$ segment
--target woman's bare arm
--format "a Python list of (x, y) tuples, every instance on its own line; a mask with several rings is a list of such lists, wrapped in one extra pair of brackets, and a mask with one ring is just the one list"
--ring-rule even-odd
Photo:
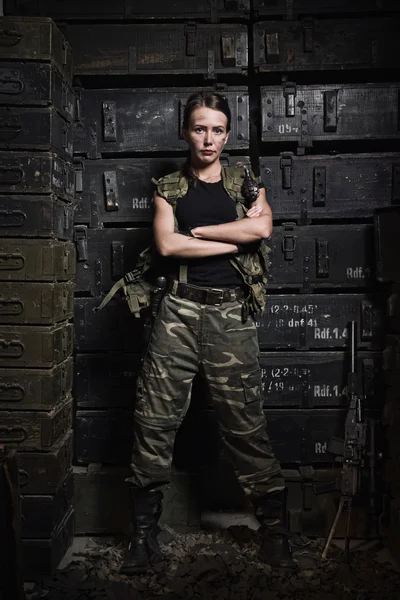
[(236, 254), (238, 251), (236, 244), (198, 239), (174, 232), (174, 216), (172, 207), (165, 199), (155, 194), (154, 198), (155, 216), (154, 214), (153, 228), (155, 241), (158, 252), (163, 256), (172, 256), (186, 258), (197, 258), (229, 254)]
[(258, 241), (261, 239), (270, 237), (272, 230), (272, 213), (266, 199), (265, 189), (261, 188), (258, 199), (251, 205), (248, 214), (250, 218), (247, 218), (223, 224), (197, 227), (191, 230), (195, 238), (231, 243), (244, 244)]

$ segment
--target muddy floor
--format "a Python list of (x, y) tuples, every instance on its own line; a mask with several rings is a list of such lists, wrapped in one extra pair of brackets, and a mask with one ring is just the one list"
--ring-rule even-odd
[(311, 541), (308, 546), (303, 545), (304, 540), (298, 540), (292, 551), (299, 565), (295, 571), (272, 569), (258, 560), (259, 534), (241, 525), (217, 532), (180, 534), (166, 527), (160, 537), (165, 560), (148, 573), (130, 578), (117, 574), (127, 541), (98, 541), (91, 539), (84, 552), (73, 554), (71, 562), (62, 570), (57, 571), (54, 577), (38, 582), (27, 591), (27, 600), (43, 598), (50, 600), (90, 600), (94, 599), (117, 600), (296, 600), (400, 600), (400, 573), (390, 560), (385, 559), (386, 554), (378, 542), (366, 549), (361, 546), (350, 553), (350, 563), (344, 562), (344, 552), (339, 548), (333, 545), (326, 560), (321, 560), (322, 541)]

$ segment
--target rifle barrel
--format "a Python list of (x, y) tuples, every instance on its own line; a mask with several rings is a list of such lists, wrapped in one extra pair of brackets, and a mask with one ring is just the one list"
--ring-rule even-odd
[(352, 373), (356, 373), (357, 369), (356, 359), (357, 329), (357, 325), (356, 321), (351, 321), (350, 333), (351, 353), (351, 371)]

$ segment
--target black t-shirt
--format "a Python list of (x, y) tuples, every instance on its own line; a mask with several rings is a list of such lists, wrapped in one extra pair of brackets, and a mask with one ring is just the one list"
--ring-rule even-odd
[[(176, 207), (176, 216), (180, 230), (184, 231), (195, 227), (218, 224), (235, 221), (237, 217), (235, 203), (229, 196), (223, 187), (222, 180), (216, 183), (208, 183), (197, 179), (196, 185), (191, 185), (186, 196), (178, 199)], [(238, 271), (230, 262), (229, 255), (202, 258), (188, 259), (188, 283), (195, 285), (209, 287), (234, 287), (242, 285), (243, 281)], [(175, 259), (171, 265), (170, 275), (177, 279), (179, 272), (179, 259)]]

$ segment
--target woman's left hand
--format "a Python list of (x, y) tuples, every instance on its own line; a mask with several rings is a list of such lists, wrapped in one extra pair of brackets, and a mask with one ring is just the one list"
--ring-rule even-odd
[(261, 216), (263, 210), (261, 206), (259, 206), (255, 205), (247, 211), (246, 216), (250, 218), (258, 217)]

